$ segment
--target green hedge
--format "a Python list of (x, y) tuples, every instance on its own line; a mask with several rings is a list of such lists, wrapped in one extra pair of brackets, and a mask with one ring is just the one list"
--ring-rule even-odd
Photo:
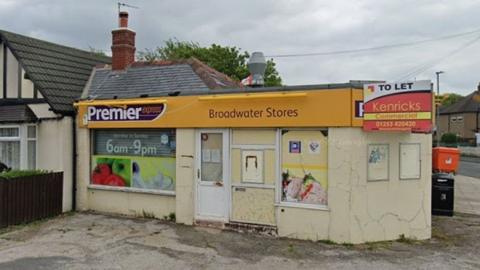
[(442, 143), (451, 144), (456, 144), (458, 142), (458, 138), (456, 134), (452, 133), (446, 133), (442, 135), (441, 140)]
[(0, 180), (3, 179), (10, 179), (14, 178), (31, 176), (47, 174), (51, 172), (44, 170), (10, 170), (12, 171), (0, 173)]

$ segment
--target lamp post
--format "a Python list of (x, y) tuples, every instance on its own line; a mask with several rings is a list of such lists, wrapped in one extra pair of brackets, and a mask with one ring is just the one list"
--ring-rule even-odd
[[(440, 124), (440, 111), (439, 109), (440, 105), (439, 103), (436, 107), (436, 130), (437, 148), (440, 144), (440, 132), (439, 128)], [(442, 74), (445, 72), (443, 71), (437, 71), (436, 73), (435, 71), (436, 77), (437, 95), (438, 96), (440, 96), (440, 92), (439, 83), (440, 74)]]

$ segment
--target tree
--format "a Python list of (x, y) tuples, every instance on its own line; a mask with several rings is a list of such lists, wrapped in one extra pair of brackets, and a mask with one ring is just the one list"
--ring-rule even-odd
[(96, 56), (103, 56), (107, 57), (107, 56), (104, 51), (103, 51), (99, 49), (97, 49), (91, 46), (89, 46), (89, 52), (95, 55)]
[[(138, 52), (138, 59), (145, 61), (166, 60), (174, 60), (187, 59), (191, 57), (195, 57), (209, 66), (227, 75), (233, 79), (239, 81), (249, 76), (249, 72), (246, 64), (250, 56), (248, 52), (241, 52), (239, 48), (235, 47), (224, 46), (213, 44), (208, 47), (201, 47), (198, 43), (174, 40), (171, 39), (166, 41), (164, 47), (158, 47), (153, 50), (147, 49)], [(265, 86), (278, 86), (282, 85), (282, 81), (276, 68), (276, 65), (273, 59), (268, 59), (265, 74)]]
[(465, 97), (462, 97), (464, 96), (458, 94), (452, 93), (450, 94), (446, 94), (442, 100), (442, 106), (447, 106), (457, 102)]

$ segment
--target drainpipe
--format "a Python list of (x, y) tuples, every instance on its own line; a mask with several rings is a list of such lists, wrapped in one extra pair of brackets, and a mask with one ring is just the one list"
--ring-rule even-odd
[(72, 148), (72, 211), (76, 211), (76, 201), (77, 181), (77, 138), (76, 121), (76, 117), (77, 115), (76, 110), (73, 114), (72, 123), (72, 135), (73, 139)]

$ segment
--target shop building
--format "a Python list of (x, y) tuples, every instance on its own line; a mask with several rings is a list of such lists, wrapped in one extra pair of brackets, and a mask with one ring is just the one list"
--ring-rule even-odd
[(9, 32), (1, 30), (0, 36), (0, 161), (12, 169), (38, 169), (58, 171), (64, 171), (63, 211), (72, 211), (73, 178), (74, 174), (74, 135), (75, 127), (73, 102), (80, 97), (93, 67), (97, 64), (110, 63), (110, 58), (96, 55), (92, 53)]
[[(269, 88), (240, 88), (226, 76), (207, 67), (195, 60), (181, 62), (133, 63), (133, 59), (115, 67), (116, 57), (114, 49), (113, 67), (97, 68), (93, 71), (81, 101), (76, 104), (78, 111), (77, 122), (78, 174), (77, 197), (79, 209), (122, 214), (134, 216), (175, 217), (177, 223), (192, 225), (204, 223), (230, 227), (260, 227), (274, 232), (283, 237), (314, 240), (329, 240), (341, 243), (356, 243), (397, 239), (401, 237), (428, 239), (431, 235), (431, 133), (411, 133), (417, 129), (408, 122), (398, 126), (394, 122), (388, 132), (382, 130), (390, 122), (381, 120), (381, 125), (364, 125), (363, 106), (365, 89), (362, 82)], [(426, 112), (411, 114), (400, 113), (400, 117), (420, 117), (423, 124), (419, 131), (431, 125), (431, 88), (424, 93), (430, 94)], [(114, 48), (117, 32), (122, 30), (130, 32), (126, 23), (113, 32)], [(367, 94), (378, 99), (376, 90), (369, 85)], [(384, 116), (368, 113), (368, 120)]]

